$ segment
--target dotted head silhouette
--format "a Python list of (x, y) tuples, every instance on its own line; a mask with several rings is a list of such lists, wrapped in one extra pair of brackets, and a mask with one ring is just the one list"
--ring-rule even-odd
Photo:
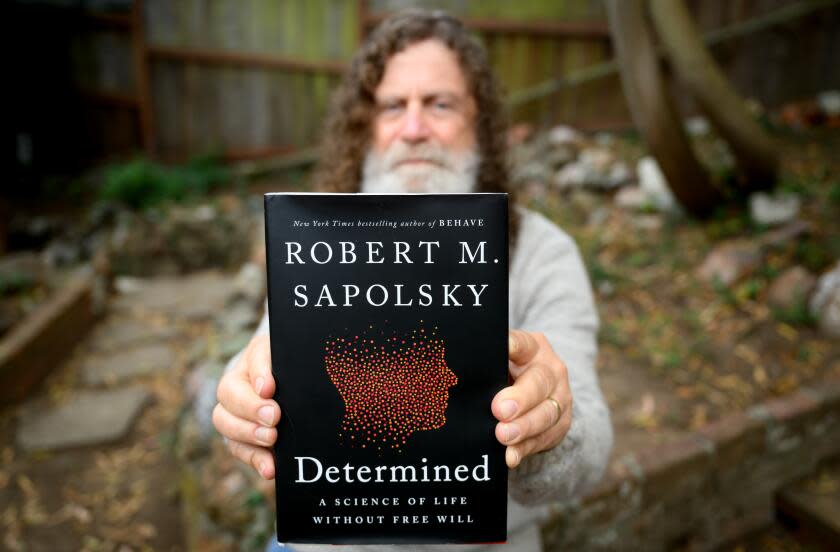
[(379, 449), (401, 449), (412, 432), (441, 428), (446, 422), (445, 412), (449, 395), (447, 391), (459, 381), (446, 363), (444, 341), (436, 335), (436, 330), (427, 330), (422, 327), (403, 333), (379, 331), (377, 337), (370, 332), (340, 337), (329, 336), (325, 344), (325, 370), (345, 404), (345, 414), (341, 422), (340, 441), (354, 447)]

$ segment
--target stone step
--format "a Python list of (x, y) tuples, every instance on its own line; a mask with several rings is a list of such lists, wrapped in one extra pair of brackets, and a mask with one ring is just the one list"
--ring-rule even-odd
[(112, 385), (124, 382), (131, 379), (155, 374), (172, 370), (175, 363), (175, 355), (169, 346), (157, 343), (150, 343), (117, 351), (101, 354), (92, 355), (84, 360), (81, 367), (82, 381), (87, 385)]
[(800, 540), (823, 547), (827, 550), (834, 549), (840, 542), (840, 462), (819, 472), (816, 476), (798, 482), (781, 489), (776, 498), (776, 510), (778, 519)]
[(119, 440), (129, 431), (135, 419), (152, 397), (149, 391), (139, 385), (115, 390), (75, 390), (67, 402), (53, 406), (45, 404), (44, 399), (37, 399), (21, 406), (18, 413), (17, 444), (26, 451), (41, 450), (52, 450), (109, 443)]

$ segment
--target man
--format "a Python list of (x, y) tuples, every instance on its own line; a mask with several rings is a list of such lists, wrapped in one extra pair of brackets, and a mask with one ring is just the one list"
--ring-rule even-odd
[[(316, 175), (316, 187), (325, 192), (506, 192), (505, 133), (498, 93), (484, 52), (456, 20), (443, 14), (411, 11), (386, 19), (363, 44), (333, 102), (320, 165)], [(598, 321), (586, 273), (573, 240), (543, 216), (512, 204), (510, 215), (510, 372), (512, 384), (498, 392), (488, 407), (497, 419), (496, 438), (506, 446), (505, 460), (509, 468), (509, 546), (515, 544), (546, 513), (545, 508), (525, 507), (578, 497), (600, 480), (612, 445), (612, 429), (594, 369)], [(213, 422), (237, 458), (253, 467), (264, 479), (273, 479), (275, 467), (270, 448), (277, 436), (275, 427), (282, 413), (272, 397), (277, 384), (272, 377), (267, 320), (265, 316), (250, 344), (231, 361), (219, 385)], [(293, 545), (300, 550), (328, 550), (315, 545)]]

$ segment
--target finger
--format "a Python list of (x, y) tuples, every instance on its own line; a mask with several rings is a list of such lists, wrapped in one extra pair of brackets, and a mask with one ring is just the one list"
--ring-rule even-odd
[(269, 446), (273, 445), (277, 437), (277, 432), (275, 428), (267, 427), (236, 417), (229, 412), (218, 402), (212, 413), (212, 421), (218, 432), (229, 439), (258, 446)]
[(547, 431), (560, 421), (563, 412), (551, 401), (545, 400), (534, 408), (509, 423), (500, 422), (496, 427), (495, 434), (500, 443), (510, 445), (518, 443)]
[(235, 374), (229, 373), (223, 376), (217, 388), (217, 399), (227, 411), (237, 417), (269, 427), (275, 426), (279, 420), (281, 414), (279, 406), (274, 400), (264, 399), (257, 395), (250, 384)]
[(530, 333), (522, 330), (509, 329), (509, 359), (519, 365), (525, 364), (534, 358), (539, 350), (539, 343)]
[(228, 440), (228, 448), (235, 457), (244, 463), (253, 467), (259, 475), (268, 480), (273, 479), (275, 475), (275, 469), (273, 456), (268, 449), (251, 445), (233, 440)]
[(520, 443), (506, 447), (505, 458), (508, 468), (515, 468), (527, 457), (538, 452), (549, 450), (562, 441), (569, 429), (571, 422), (571, 415), (567, 413), (562, 416), (557, 424), (548, 430), (540, 434), (524, 440)]
[(255, 392), (262, 398), (269, 398), (273, 397), (275, 390), (275, 384), (271, 368), (270, 340), (268, 335), (255, 336), (249, 345), (246, 359), (248, 376), (249, 380), (252, 385)]
[[(510, 421), (515, 417), (527, 412), (551, 395), (555, 388), (562, 374), (556, 374), (549, 364), (542, 363), (532, 363), (512, 385), (499, 391), (492, 401), (491, 409), (495, 417), (501, 421)], [(559, 364), (557, 369), (561, 368), (563, 364)]]

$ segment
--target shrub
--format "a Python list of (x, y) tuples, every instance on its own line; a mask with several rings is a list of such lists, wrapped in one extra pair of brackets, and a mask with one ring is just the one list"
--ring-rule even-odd
[(100, 198), (119, 201), (135, 209), (141, 209), (166, 201), (178, 201), (202, 196), (229, 180), (228, 170), (213, 156), (205, 156), (180, 166), (164, 166), (144, 158), (139, 158), (129, 162), (112, 166), (106, 169), (104, 185), (100, 190)]

